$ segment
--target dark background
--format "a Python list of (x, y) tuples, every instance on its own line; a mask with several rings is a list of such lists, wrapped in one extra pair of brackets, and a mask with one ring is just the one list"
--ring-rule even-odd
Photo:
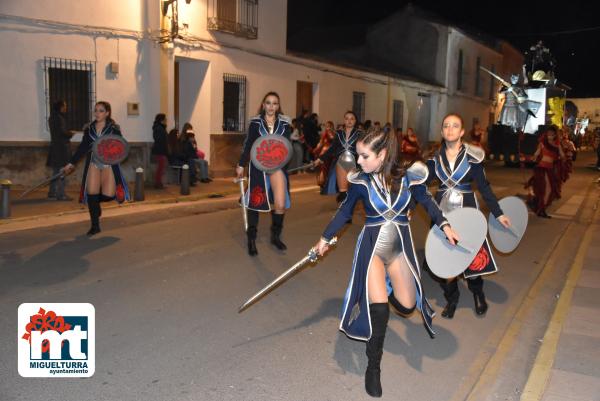
[[(578, 1), (560, 2), (560, 6), (548, 1), (515, 1), (506, 3), (485, 1), (475, 2), (454, 0), (441, 2), (425, 1), (411, 1), (412, 4), (438, 15), (457, 26), (506, 40), (523, 53), (541, 39), (557, 60), (556, 77), (573, 88), (567, 95), (571, 97), (600, 97), (600, 70), (594, 60), (600, 58), (600, 8), (595, 1)], [(350, 0), (288, 0), (288, 48), (304, 52), (330, 44), (330, 40), (345, 41), (344, 45), (359, 43), (369, 26), (393, 13), (410, 2), (404, 1)], [(332, 35), (315, 35), (315, 29), (331, 28)], [(342, 38), (335, 34), (337, 28), (346, 27)]]

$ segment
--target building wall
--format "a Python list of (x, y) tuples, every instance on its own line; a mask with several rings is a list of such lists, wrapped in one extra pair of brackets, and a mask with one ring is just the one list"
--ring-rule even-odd
[[(464, 119), (466, 132), (471, 129), (476, 118), (485, 129), (490, 122), (490, 114), (495, 115), (497, 106), (497, 93), (498, 87), (491, 76), (484, 71), (480, 71), (479, 78), (481, 92), (477, 95), (475, 91), (476, 86), (477, 56), (481, 59), (481, 66), (491, 70), (493, 65), (495, 71), (499, 71), (503, 64), (503, 55), (499, 52), (474, 40), (457, 29), (450, 28), (449, 33), (447, 55), (448, 63), (446, 85), (448, 89), (448, 95), (446, 111), (459, 113)], [(459, 50), (463, 51), (463, 61), (462, 88), (458, 90), (458, 72)], [(441, 118), (438, 125), (441, 126)]]
[(571, 101), (577, 106), (578, 112), (577, 118), (581, 118), (586, 115), (590, 120), (588, 128), (590, 131), (600, 126), (600, 98), (568, 98), (567, 100)]
[[(0, 79), (3, 83), (3, 92), (15, 95), (0, 97), (0, 141), (41, 141), (50, 140), (46, 122), (47, 117), (43, 62), (45, 56), (96, 62), (96, 99), (109, 101), (113, 107), (113, 117), (120, 125), (127, 138), (133, 141), (146, 141), (151, 139), (151, 128), (154, 115), (158, 110), (159, 94), (157, 85), (151, 84), (158, 81), (158, 69), (155, 62), (158, 50), (151, 41), (126, 38), (97, 37), (83, 33), (67, 33), (65, 29), (39, 29), (36, 24), (24, 22), (16, 24), (12, 21), (0, 20), (0, 46), (3, 56), (0, 60)], [(109, 7), (102, 3), (93, 3), (62, 0), (42, 1), (27, 0), (18, 2), (0, 2), (0, 13), (69, 23), (98, 25), (136, 30), (142, 30), (153, 19), (158, 27), (158, 9), (151, 11), (145, 7), (146, 1), (132, 2), (111, 1)], [(139, 102), (140, 112), (138, 116), (127, 116), (126, 102)], [(112, 74), (107, 70), (109, 62), (119, 62), (119, 74)]]

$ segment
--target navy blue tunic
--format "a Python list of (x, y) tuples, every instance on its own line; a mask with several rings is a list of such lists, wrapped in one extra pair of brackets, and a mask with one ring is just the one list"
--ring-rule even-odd
[[(244, 200), (245, 206), (249, 209), (262, 212), (267, 212), (271, 210), (271, 205), (273, 202), (273, 196), (271, 187), (269, 174), (258, 169), (250, 161), (250, 151), (255, 140), (262, 136), (269, 135), (280, 135), (290, 139), (291, 131), (289, 120), (286, 116), (279, 115), (274, 124), (273, 133), (269, 132), (266, 122), (263, 117), (259, 115), (250, 120), (247, 136), (244, 143), (242, 153), (238, 165), (243, 166), (249, 163), (249, 176), (248, 189), (244, 196)], [(286, 209), (290, 207), (289, 180), (286, 172), (284, 171), (286, 182), (285, 207)]]
[[(416, 162), (403, 177), (400, 192), (392, 194), (392, 204), (391, 209), (377, 188), (372, 175), (354, 171), (348, 174), (348, 179), (352, 184), (347, 197), (323, 233), (323, 238), (330, 240), (344, 225), (351, 218), (356, 202), (362, 200), (366, 214), (366, 222), (359, 235), (354, 254), (352, 272), (343, 305), (340, 329), (353, 339), (368, 340), (373, 332), (370, 319), (367, 281), (368, 273), (381, 226), (387, 222), (393, 222), (398, 231), (402, 244), (403, 254), (413, 274), (417, 298), (417, 307), (421, 312), (427, 330), (431, 336), (435, 335), (431, 324), (434, 313), (424, 294), (420, 278), (420, 270), (414, 247), (408, 219), (406, 214), (413, 198), (424, 206), (434, 222), (441, 227), (448, 223), (424, 184), (428, 173), (424, 163)], [(392, 290), (390, 279), (386, 276), (388, 295)]]
[[(479, 209), (479, 205), (471, 184), (476, 183), (478, 189), (491, 212), (496, 218), (502, 215), (502, 211), (486, 177), (482, 163), (485, 154), (481, 148), (466, 144), (463, 144), (455, 160), (454, 169), (451, 169), (446, 154), (446, 146), (444, 141), (441, 147), (427, 163), (429, 173), (428, 183), (437, 178), (440, 183), (435, 195), (436, 202), (440, 204), (446, 191), (453, 189), (461, 193), (463, 198), (461, 207), (473, 207)], [(479, 276), (496, 272), (498, 269), (488, 242), (487, 237), (474, 261), (465, 271), (464, 276), (469, 277)]]

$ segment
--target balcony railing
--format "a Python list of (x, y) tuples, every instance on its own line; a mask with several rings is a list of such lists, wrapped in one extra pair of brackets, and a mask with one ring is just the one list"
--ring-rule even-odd
[(208, 30), (220, 31), (233, 34), (248, 39), (256, 39), (258, 35), (258, 0), (208, 0)]

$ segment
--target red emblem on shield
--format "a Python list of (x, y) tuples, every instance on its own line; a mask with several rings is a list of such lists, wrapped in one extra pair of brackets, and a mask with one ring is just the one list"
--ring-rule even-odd
[(489, 264), (490, 260), (490, 256), (488, 252), (485, 248), (485, 246), (482, 246), (477, 254), (474, 259), (469, 266), (468, 269), (474, 271), (480, 271), (482, 270)]
[(284, 164), (289, 154), (289, 150), (281, 141), (277, 140), (267, 139), (269, 140), (263, 140), (259, 147), (257, 147), (256, 152), (256, 158), (261, 164), (267, 168), (276, 168)]

